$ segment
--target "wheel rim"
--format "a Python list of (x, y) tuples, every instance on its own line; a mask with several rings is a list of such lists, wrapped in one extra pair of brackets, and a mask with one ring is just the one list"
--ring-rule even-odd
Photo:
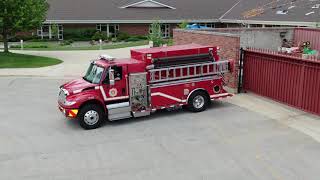
[(88, 111), (84, 116), (84, 122), (89, 125), (93, 125), (97, 123), (99, 120), (99, 115), (96, 111), (92, 110)]
[(199, 96), (196, 96), (193, 100), (193, 106), (197, 109), (199, 109), (203, 107), (205, 103), (205, 100), (203, 96), (197, 95)]

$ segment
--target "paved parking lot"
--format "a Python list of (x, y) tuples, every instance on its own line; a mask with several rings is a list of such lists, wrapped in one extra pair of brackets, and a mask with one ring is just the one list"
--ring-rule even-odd
[(148, 46), (138, 46), (134, 47), (104, 50), (70, 51), (12, 51), (15, 53), (20, 53), (33, 55), (50, 57), (57, 58), (63, 60), (63, 63), (58, 65), (48, 67), (38, 68), (30, 68), (8, 69), (0, 69), (0, 76), (32, 76), (53, 77), (57, 77), (62, 78), (67, 77), (78, 77), (85, 73), (90, 62), (91, 61), (98, 58), (100, 55), (107, 54), (112, 56), (116, 58), (126, 58), (130, 57), (130, 50), (137, 48), (145, 48)]
[(133, 180), (138, 179), (165, 179), (184, 180), (223, 179), (270, 180), (319, 179), (320, 173), (320, 144), (308, 136), (267, 117), (231, 104), (226, 102), (214, 102), (208, 111), (196, 114), (182, 111), (168, 112), (159, 112), (150, 117), (107, 123), (99, 129), (88, 131), (82, 130), (76, 122), (66, 120), (56, 108), (56, 97), (59, 85), (66, 80), (41, 78), (27, 78), (1, 77), (0, 82), (0, 118), (0, 179), (8, 180), (13, 179), (88, 179), (92, 180), (115, 179)]

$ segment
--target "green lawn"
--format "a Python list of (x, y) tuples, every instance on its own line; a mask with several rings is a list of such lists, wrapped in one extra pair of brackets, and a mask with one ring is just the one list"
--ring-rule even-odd
[(6, 53), (0, 52), (0, 68), (33, 68), (44, 67), (58, 64), (62, 63), (62, 61), (54, 58), (43, 57), (39, 56), (26, 55), (20, 54), (10, 53)]
[[(99, 50), (101, 46), (97, 45), (92, 45), (88, 44), (88, 45), (75, 46), (76, 43), (73, 43), (73, 45), (69, 45), (61, 46), (59, 43), (55, 42), (25, 42), (24, 46), (24, 50), (33, 50), (48, 51), (52, 51), (75, 50)], [(113, 49), (129, 47), (147, 45), (148, 43), (148, 41), (144, 40), (143, 41), (127, 42), (119, 42), (112, 44), (106, 44), (102, 46), (102, 49)], [(19, 45), (14, 47), (10, 49), (19, 50), (20, 50)]]

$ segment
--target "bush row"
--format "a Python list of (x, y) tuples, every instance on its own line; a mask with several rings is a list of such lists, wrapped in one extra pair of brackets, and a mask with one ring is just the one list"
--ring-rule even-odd
[[(41, 44), (43, 45), (24, 45), (24, 48), (36, 48), (34, 49), (38, 48), (42, 48), (40, 49), (47, 48), (48, 48), (48, 45), (47, 45)], [(19, 49), (21, 48), (21, 45), (11, 45), (10, 48)]]
[(147, 40), (147, 38), (146, 36), (130, 35), (128, 33), (120, 32), (117, 34), (116, 38), (108, 37), (106, 33), (102, 32), (97, 32), (92, 36), (91, 40), (93, 40), (97, 41), (101, 39), (101, 40), (106, 41), (123, 41), (130, 42), (143, 40)]
[[(106, 33), (97, 31), (94, 29), (65, 29), (64, 32), (64, 40), (81, 41), (90, 41), (92, 40), (97, 41), (101, 39), (101, 40), (106, 41), (123, 41), (130, 42), (144, 40), (148, 40), (147, 36), (135, 35), (129, 35), (128, 33), (120, 32), (116, 35), (116, 38), (108, 37)], [(50, 39), (52, 40), (46, 39), (41, 39), (41, 38), (37, 36), (27, 35), (18, 35), (10, 38), (9, 41), (14, 42), (19, 42), (21, 39), (25, 41), (34, 42), (38, 42), (57, 41), (54, 39)], [(0, 39), (1, 41), (1, 36)]]

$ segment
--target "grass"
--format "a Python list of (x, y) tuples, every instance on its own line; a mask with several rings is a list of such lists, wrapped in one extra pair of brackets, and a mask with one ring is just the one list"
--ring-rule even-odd
[(34, 68), (50, 66), (62, 63), (62, 61), (58, 59), (46, 57), (36, 56), (20, 54), (10, 53), (6, 53), (0, 52), (0, 68)]
[[(31, 50), (50, 51), (60, 51), (79, 50), (99, 50), (101, 46), (97, 45), (93, 45), (81, 46), (76, 47), (71, 45), (62, 46), (56, 42), (26, 42), (24, 45), (24, 50)], [(130, 47), (137, 46), (147, 45), (148, 43), (148, 41), (144, 40), (142, 41), (129, 42), (125, 42), (110, 44), (106, 44), (102, 46), (102, 49), (106, 50), (107, 49), (113, 49)], [(20, 48), (15, 48), (10, 48), (16, 50), (20, 50)]]

